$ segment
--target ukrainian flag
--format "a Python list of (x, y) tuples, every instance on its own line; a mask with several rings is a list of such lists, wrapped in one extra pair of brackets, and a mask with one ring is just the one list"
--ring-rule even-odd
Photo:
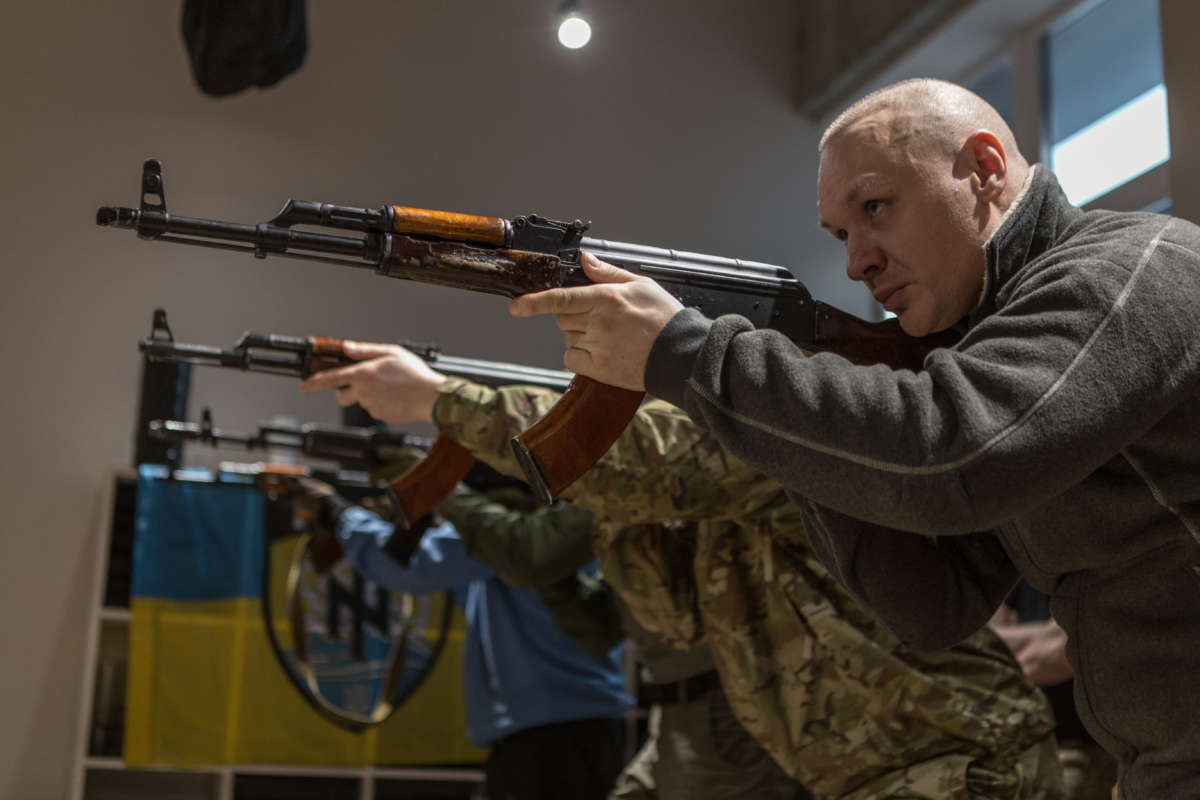
[[(275, 763), (350, 766), (479, 763), (487, 754), (467, 743), (460, 671), (465, 625), (459, 610), (439, 605), (435, 611), (453, 615), (440, 653), (433, 643), (407, 662), (417, 670), (404, 676), (415, 688), (389, 720), (362, 733), (351, 733), (326, 720), (306, 701), (280, 664), (268, 638), (262, 603), (263, 583), (267, 582), (272, 625), (281, 644), (289, 642), (292, 634), (284, 594), (288, 571), (301, 538), (297, 534), (266, 541), (267, 500), (243, 477), (197, 472), (169, 478), (163, 468), (145, 464), (139, 472), (131, 606), (131, 624), (124, 757), (130, 765), (161, 764), (193, 766), (229, 763)], [(323, 692), (335, 699), (346, 691), (336, 675), (322, 683)], [(380, 642), (367, 639), (366, 654), (380, 656)], [(326, 641), (312, 649), (332, 664)], [(294, 667), (294, 654), (285, 648), (281, 656)], [(425, 602), (447, 604), (449, 598), (437, 597)]]

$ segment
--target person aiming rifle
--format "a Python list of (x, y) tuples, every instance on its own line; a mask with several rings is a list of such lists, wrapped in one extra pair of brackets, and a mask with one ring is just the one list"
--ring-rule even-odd
[(955, 330), (964, 334), (957, 344), (931, 352), (919, 372), (868, 370), (826, 354), (810, 355), (750, 320), (732, 315), (712, 317), (681, 307), (667, 288), (613, 266), (594, 265), (593, 274), (604, 286), (558, 289), (513, 301), (517, 315), (554, 314), (565, 333), (567, 367), (606, 383), (649, 392), (682, 408), (742, 460), (780, 481), (810, 516), (820, 559), (906, 642), (933, 648), (957, 641), (989, 620), (1019, 576), (1051, 597), (1053, 616), (1066, 633), (1078, 713), (1092, 736), (1120, 762), (1118, 789), (1123, 800), (1200, 796), (1200, 359), (1200, 227), (1169, 216), (1080, 210), (1069, 203), (1052, 172), (1022, 156), (1011, 131), (993, 107), (960, 85), (924, 79), (893, 85), (858, 100), (830, 125), (820, 143), (816, 198), (820, 225), (845, 246), (845, 270), (915, 335)]

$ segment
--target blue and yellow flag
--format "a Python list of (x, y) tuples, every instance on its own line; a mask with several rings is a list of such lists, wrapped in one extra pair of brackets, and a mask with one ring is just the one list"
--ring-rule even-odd
[[(356, 577), (344, 563), (320, 581), (308, 573), (297, 583), (297, 549), (306, 540), (300, 535), (267, 536), (268, 502), (245, 478), (199, 472), (169, 479), (160, 467), (143, 466), (139, 475), (133, 567), (132, 615), (124, 756), (128, 764), (205, 765), (227, 763), (276, 763), (333, 765), (478, 763), (487, 755), (467, 742), (460, 672), (465, 622), (446, 596), (414, 598), (382, 591)], [(404, 704), (387, 720), (360, 733), (348, 732), (329, 721), (311, 704), (313, 691), (335, 704), (358, 712), (375, 706), (389, 667)], [(403, 659), (388, 661), (389, 642), (404, 642)], [(288, 577), (293, 581), (292, 597), (287, 596)]]

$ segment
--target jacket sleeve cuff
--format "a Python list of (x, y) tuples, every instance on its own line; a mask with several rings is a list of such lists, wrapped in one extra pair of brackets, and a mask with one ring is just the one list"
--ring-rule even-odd
[(683, 309), (672, 318), (656, 338), (647, 361), (643, 378), (646, 389), (650, 394), (682, 408), (689, 378), (713, 322), (695, 309)]

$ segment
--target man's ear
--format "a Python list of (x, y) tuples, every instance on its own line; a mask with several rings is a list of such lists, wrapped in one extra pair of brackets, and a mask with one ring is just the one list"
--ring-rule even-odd
[(966, 138), (963, 154), (967, 160), (971, 175), (971, 183), (972, 189), (980, 201), (990, 204), (999, 201), (1007, 182), (1007, 157), (1003, 145), (994, 134), (986, 130), (978, 130)]

